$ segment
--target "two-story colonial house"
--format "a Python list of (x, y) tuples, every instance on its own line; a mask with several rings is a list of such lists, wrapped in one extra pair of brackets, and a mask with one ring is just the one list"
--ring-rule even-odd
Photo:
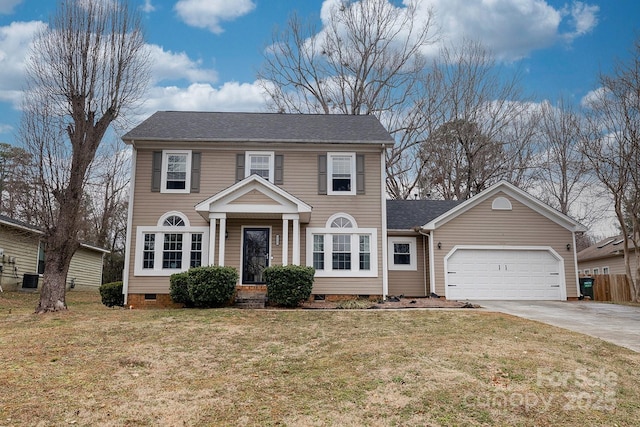
[(427, 296), (434, 293), (450, 299), (576, 299), (579, 290), (575, 252), (575, 233), (585, 231), (583, 226), (512, 185), (503, 181), (464, 202), (414, 200), (408, 201), (385, 201), (385, 152), (395, 142), (374, 116), (204, 112), (157, 112), (122, 138), (133, 150), (124, 285), (128, 305), (169, 305), (169, 275), (203, 265), (233, 266), (239, 271), (239, 288), (265, 287), (261, 272), (268, 266), (294, 264), (315, 267), (314, 295)]
[(157, 112), (122, 138), (133, 147), (131, 191), (124, 289), (129, 304), (137, 304), (145, 300), (156, 300), (161, 306), (168, 303), (169, 275), (195, 266), (206, 265), (234, 266), (239, 272), (239, 286), (263, 285), (262, 272), (269, 265), (313, 265), (316, 270), (314, 294), (385, 295), (389, 292), (385, 264), (386, 257), (385, 155), (385, 150), (393, 144), (393, 139), (374, 116), (193, 112)]

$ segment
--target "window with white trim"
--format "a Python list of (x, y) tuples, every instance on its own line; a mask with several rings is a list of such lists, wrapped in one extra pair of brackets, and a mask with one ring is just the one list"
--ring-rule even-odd
[(599, 273), (599, 268), (593, 268), (593, 273), (594, 275), (598, 275)]
[(161, 192), (166, 193), (189, 193), (191, 184), (191, 150), (184, 151), (174, 150), (164, 150), (162, 156)]
[(417, 246), (415, 237), (406, 237), (390, 236), (388, 239), (388, 266), (390, 270), (417, 270)]
[(356, 187), (355, 183), (356, 177), (356, 157), (355, 153), (327, 153), (327, 175), (328, 179), (327, 194), (332, 195), (356, 195)]
[(197, 267), (202, 265), (203, 259), (207, 259), (208, 253), (208, 235), (209, 227), (205, 226), (195, 227), (190, 225), (187, 217), (179, 212), (168, 212), (160, 218), (156, 226), (144, 227), (137, 227), (136, 236), (136, 254), (134, 270), (134, 274), (138, 276), (168, 276), (176, 272), (185, 271), (191, 267)]
[(610, 270), (609, 267), (603, 267), (603, 274), (607, 275), (610, 274)]
[(269, 181), (274, 182), (274, 152), (247, 152), (245, 156), (245, 177), (247, 177), (256, 174)]
[(590, 269), (585, 269), (584, 272), (585, 275), (590, 275)]
[(324, 228), (307, 228), (307, 265), (315, 267), (317, 277), (377, 277), (378, 273), (377, 268), (377, 228), (359, 228), (354, 218), (347, 214), (342, 213), (334, 215), (328, 219)]

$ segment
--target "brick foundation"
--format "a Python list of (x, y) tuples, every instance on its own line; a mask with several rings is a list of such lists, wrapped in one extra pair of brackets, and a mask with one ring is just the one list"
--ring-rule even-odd
[(184, 306), (182, 304), (178, 304), (173, 302), (169, 294), (155, 294), (156, 298), (154, 299), (146, 299), (144, 294), (128, 294), (127, 299), (127, 305), (135, 309), (158, 308), (181, 308)]

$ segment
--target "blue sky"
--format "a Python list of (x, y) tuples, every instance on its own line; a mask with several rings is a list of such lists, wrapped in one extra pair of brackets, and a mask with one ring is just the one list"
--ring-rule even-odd
[[(157, 110), (261, 111), (265, 104), (255, 80), (256, 72), (262, 61), (262, 51), (268, 44), (275, 26), (284, 27), (290, 14), (295, 11), (302, 17), (314, 18), (320, 23), (330, 5), (338, 0), (131, 0), (143, 13), (147, 37), (154, 61), (153, 83), (141, 112), (141, 119)], [(524, 73), (522, 84), (536, 101), (554, 100), (561, 94), (577, 103), (597, 86), (597, 76), (600, 71), (609, 71), (614, 58), (626, 58), (638, 33), (640, 18), (640, 3), (636, 0), (586, 0), (582, 2), (547, 0), (422, 0), (423, 6), (433, 6), (442, 40), (453, 43), (465, 37), (482, 40), (508, 68), (519, 67)], [(35, 30), (46, 22), (57, 1), (47, 0), (0, 0), (0, 142), (16, 143), (15, 135), (20, 117), (20, 103), (25, 55)], [(394, 4), (402, 8), (402, 1), (394, 0)]]

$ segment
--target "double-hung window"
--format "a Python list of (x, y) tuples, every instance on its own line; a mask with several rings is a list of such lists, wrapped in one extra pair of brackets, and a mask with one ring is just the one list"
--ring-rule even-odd
[(390, 270), (417, 270), (417, 252), (416, 237), (402, 237), (390, 236), (388, 239), (388, 266)]
[(325, 228), (307, 228), (307, 265), (315, 267), (317, 277), (377, 277), (377, 257), (373, 256), (377, 251), (377, 228), (359, 228), (353, 218), (347, 214), (337, 214), (328, 219)]
[(333, 195), (356, 195), (356, 187), (355, 183), (356, 177), (356, 158), (355, 153), (328, 153), (327, 158), (328, 194)]
[(150, 227), (137, 227), (135, 272), (136, 276), (167, 276), (176, 272), (185, 271), (189, 268), (201, 266), (208, 255), (208, 234), (209, 228), (205, 226), (197, 227), (191, 226), (187, 218), (179, 212), (169, 212), (161, 217), (156, 226)]
[(165, 150), (162, 155), (162, 171), (161, 192), (166, 193), (189, 193), (191, 182), (191, 151)]
[(274, 182), (274, 152), (247, 152), (245, 158), (245, 174), (247, 177), (251, 175), (256, 174), (269, 181)]

